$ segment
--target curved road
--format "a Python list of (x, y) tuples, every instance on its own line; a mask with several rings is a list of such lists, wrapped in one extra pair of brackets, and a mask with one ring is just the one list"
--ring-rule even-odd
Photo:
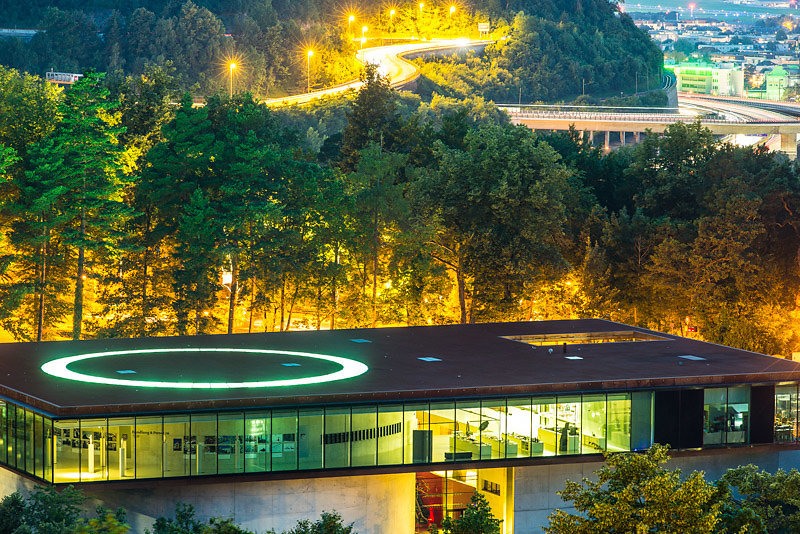
[[(402, 57), (408, 55), (478, 47), (485, 46), (490, 41), (482, 40), (458, 39), (435, 39), (430, 41), (423, 41), (412, 43), (366, 48), (360, 51), (356, 55), (357, 60), (363, 64), (377, 64), (379, 72), (384, 76), (388, 77), (392, 86), (396, 87), (404, 85), (417, 78), (419, 74), (415, 66)], [(363, 83), (359, 80), (354, 81), (307, 93), (279, 98), (269, 99), (262, 101), (268, 105), (288, 105), (305, 103), (315, 99), (351, 90), (357, 90)]]

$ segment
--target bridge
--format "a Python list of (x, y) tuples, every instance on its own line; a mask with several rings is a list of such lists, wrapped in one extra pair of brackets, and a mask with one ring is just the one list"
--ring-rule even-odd
[(790, 106), (782, 102), (771, 106), (757, 100), (758, 106), (753, 106), (754, 101), (743, 99), (718, 99), (711, 97), (680, 94), (680, 108), (608, 108), (568, 106), (499, 106), (511, 116), (512, 123), (524, 125), (535, 130), (567, 130), (573, 127), (593, 143), (598, 133), (603, 136), (603, 147), (609, 150), (613, 135), (622, 147), (629, 141), (638, 143), (643, 132), (662, 132), (669, 126), (679, 121), (688, 122), (698, 121), (716, 136), (748, 135), (761, 136), (775, 136), (779, 141), (779, 150), (794, 160), (797, 156), (797, 137), (800, 132), (800, 106), (795, 107), (796, 115), (792, 116)]

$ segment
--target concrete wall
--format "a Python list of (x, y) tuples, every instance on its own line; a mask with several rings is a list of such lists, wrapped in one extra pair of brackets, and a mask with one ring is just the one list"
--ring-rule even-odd
[[(514, 526), (517, 533), (526, 533), (543, 532), (542, 527), (547, 526), (547, 517), (557, 508), (574, 514), (574, 509), (566, 506), (556, 492), (564, 489), (565, 480), (579, 481), (583, 478), (591, 478), (594, 471), (600, 468), (601, 462), (582, 463), (520, 467), (514, 468)], [(705, 471), (707, 480), (715, 480), (722, 476), (727, 469), (748, 464), (754, 464), (765, 470), (773, 472), (780, 468), (786, 470), (793, 468), (800, 468), (800, 450), (777, 451), (773, 450), (760, 451), (753, 448), (743, 448), (712, 451), (705, 451), (672, 459), (668, 464), (668, 468), (681, 468), (685, 475), (694, 470)]]
[[(95, 507), (100, 504), (112, 510), (121, 506), (127, 509), (131, 533), (140, 534), (152, 526), (154, 519), (160, 516), (173, 517), (176, 500), (194, 505), (198, 519), (206, 520), (211, 517), (230, 517), (244, 528), (260, 533), (273, 528), (279, 533), (294, 527), (299, 519), (317, 520), (323, 511), (337, 511), (346, 524), (355, 523), (355, 531), (361, 534), (412, 534), (414, 530), (414, 518), (415, 474), (400, 474), (321, 478), (313, 479), (202, 484), (190, 480), (184, 484), (172, 486), (155, 486), (146, 489), (102, 490), (84, 489), (90, 500), (86, 505), (87, 515), (91, 516)], [(24, 493), (32, 491), (34, 483), (6, 469), (0, 469), (0, 497), (18, 490)]]
[(346, 524), (355, 523), (355, 530), (360, 534), (380, 534), (388, 532), (413, 533), (413, 526), (415, 475), (411, 474), (381, 475), (323, 478), (298, 480), (199, 484), (189, 481), (186, 485), (139, 490), (120, 490), (86, 491), (89, 495), (108, 508), (126, 507), (133, 532), (140, 533), (151, 526), (154, 518), (160, 516), (172, 517), (176, 500), (194, 505), (199, 518), (204, 520), (215, 516), (230, 517), (244, 528), (258, 532), (273, 529), (279, 532), (292, 528), (301, 519), (318, 519), (323, 511), (338, 511)]
[(17, 491), (25, 495), (31, 493), (37, 484), (31, 480), (30, 480), (4, 468), (0, 468), (0, 499), (8, 495)]

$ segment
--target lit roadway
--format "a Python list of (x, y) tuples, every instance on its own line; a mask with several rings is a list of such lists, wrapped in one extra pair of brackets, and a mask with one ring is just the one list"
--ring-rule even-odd
[[(394, 87), (402, 86), (416, 79), (419, 75), (417, 68), (402, 56), (432, 52), (442, 52), (451, 50), (480, 47), (485, 46), (490, 41), (480, 40), (473, 40), (465, 39), (437, 39), (404, 44), (365, 48), (357, 53), (356, 57), (360, 63), (376, 64), (380, 74), (389, 78), (390, 84)], [(262, 101), (268, 105), (288, 105), (305, 103), (315, 99), (361, 88), (362, 82), (358, 80), (307, 93), (279, 98), (269, 99)]]

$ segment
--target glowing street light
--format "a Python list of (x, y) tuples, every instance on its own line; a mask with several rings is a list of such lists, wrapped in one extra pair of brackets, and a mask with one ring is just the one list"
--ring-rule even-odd
[(229, 64), (230, 74), (230, 96), (232, 99), (233, 89), (233, 74), (234, 70), (236, 67), (236, 63), (232, 62)]
[(350, 32), (351, 25), (354, 20), (355, 20), (355, 16), (352, 14), (350, 14), (348, 18), (348, 32)]
[(449, 9), (449, 15), (451, 18), (457, 8), (453, 5), (451, 5)]
[(694, 3), (690, 3), (689, 2), (688, 7), (690, 11), (690, 17), (693, 18), (693, 11), (695, 10), (696, 6), (696, 4)]
[(365, 34), (368, 30), (368, 27), (366, 26), (362, 26), (362, 36), (363, 38)]
[(313, 51), (309, 49), (307, 52), (307, 93), (310, 93), (310, 60), (313, 55)]
[(396, 14), (396, 10), (395, 9), (391, 9), (389, 13), (390, 15), (390, 19), (393, 20), (393, 16)]
[(419, 6), (420, 14), (421, 14), (425, 4), (421, 2), (420, 4), (419, 2)]
[(362, 51), (364, 46), (364, 45), (366, 41), (366, 37), (362, 36), (362, 38), (360, 40), (361, 46)]

